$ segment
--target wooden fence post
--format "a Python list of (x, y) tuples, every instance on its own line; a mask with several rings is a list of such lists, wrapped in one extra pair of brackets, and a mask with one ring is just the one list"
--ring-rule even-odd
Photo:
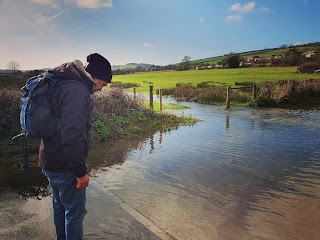
[(256, 99), (257, 97), (257, 91), (256, 84), (253, 84), (252, 89), (252, 100)]
[(136, 98), (136, 88), (134, 87), (133, 91), (134, 89), (134, 98)]
[(229, 109), (230, 107), (230, 99), (231, 87), (228, 87), (227, 89), (226, 104), (226, 109)]
[(153, 110), (153, 85), (150, 85), (150, 109)]
[(160, 105), (160, 112), (162, 112), (162, 90), (160, 87), (159, 91)]

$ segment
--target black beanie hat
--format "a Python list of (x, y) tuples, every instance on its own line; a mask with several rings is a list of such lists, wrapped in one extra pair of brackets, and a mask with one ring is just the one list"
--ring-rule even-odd
[(90, 73), (92, 77), (110, 83), (112, 78), (112, 75), (111, 66), (108, 60), (99, 54), (98, 53), (94, 53), (87, 56), (87, 61), (88, 63), (85, 69), (86, 71)]

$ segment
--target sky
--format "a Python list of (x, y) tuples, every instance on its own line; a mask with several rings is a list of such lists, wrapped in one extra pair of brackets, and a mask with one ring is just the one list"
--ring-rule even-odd
[(0, 69), (6, 69), (9, 62), (13, 60), (19, 63), (21, 70), (28, 70), (55, 67), (63, 63), (78, 59), (85, 64), (87, 55), (97, 52), (106, 57), (112, 65), (120, 65), (128, 63), (146, 63), (158, 65), (166, 65), (181, 62), (184, 56), (190, 56), (192, 60), (224, 55), (231, 52), (237, 53), (247, 51), (278, 47), (284, 44), (295, 45), (320, 41), (320, 0), (255, 0), (251, 1), (229, 0), (0, 0)]

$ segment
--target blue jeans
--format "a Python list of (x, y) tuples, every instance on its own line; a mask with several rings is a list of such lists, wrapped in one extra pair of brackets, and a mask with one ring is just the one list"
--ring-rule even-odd
[(53, 207), (53, 216), (56, 233), (56, 240), (78, 240), (83, 238), (83, 222), (84, 218), (87, 213), (85, 206), (86, 198), (86, 189), (77, 189), (76, 186), (77, 181), (75, 176), (72, 171), (64, 172), (56, 173), (58, 172), (50, 172), (43, 170), (44, 175), (47, 177), (52, 188), (53, 196), (52, 195)]

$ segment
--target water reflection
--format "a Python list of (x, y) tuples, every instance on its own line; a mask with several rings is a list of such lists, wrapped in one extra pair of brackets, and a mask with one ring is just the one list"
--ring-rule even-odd
[(279, 185), (284, 187), (285, 189), (278, 190), (270, 189), (263, 190), (257, 197), (257, 201), (252, 203), (250, 208), (247, 213), (246, 220), (252, 226), (247, 230), (256, 238), (268, 237), (270, 239), (319, 239), (319, 231), (318, 225), (320, 216), (319, 213), (319, 204), (320, 194), (319, 190), (320, 178), (319, 179), (320, 173), (319, 163), (312, 164), (306, 168), (302, 168), (298, 169), (297, 173), (291, 176), (287, 176)]
[[(320, 234), (314, 223), (320, 221), (320, 217), (315, 210), (319, 205), (319, 181), (320, 175), (318, 162), (320, 158), (318, 149), (320, 136), (320, 124), (317, 112), (302, 112), (279, 110), (267, 110), (231, 109), (227, 111), (206, 106), (201, 106), (194, 111), (202, 121), (192, 127), (182, 127), (170, 133), (157, 133), (141, 144), (138, 149), (125, 156), (126, 160), (116, 169), (100, 173), (93, 183), (100, 190), (114, 194), (177, 239), (290, 239), (294, 236), (298, 239), (317, 239), (314, 234)], [(309, 218), (305, 223), (300, 221)]]
[[(225, 111), (223, 107), (217, 107), (185, 103), (192, 109), (184, 111), (186, 115), (190, 114), (203, 120), (191, 127), (187, 126), (168, 132), (160, 131), (135, 140), (119, 140), (96, 145), (91, 149), (88, 160), (89, 168), (92, 175), (89, 191), (89, 197), (96, 197), (97, 201), (87, 201), (93, 215), (88, 226), (94, 236), (102, 236), (106, 229), (113, 234), (111, 226), (120, 229), (124, 226), (114, 224), (114, 220), (109, 214), (110, 196), (114, 197), (136, 211), (176, 239), (318, 239), (320, 232), (317, 225), (320, 221), (319, 207), (320, 201), (320, 111), (309, 111), (269, 109), (255, 109), (233, 108)], [(131, 223), (126, 218), (125, 225)], [(103, 229), (96, 227), (101, 225)], [(128, 232), (133, 230), (129, 227)]]
[[(155, 142), (154, 143), (155, 133), (148, 133), (138, 138), (132, 139), (127, 139), (115, 140), (105, 143), (96, 144), (91, 147), (88, 158), (88, 170), (92, 176), (96, 176), (96, 174), (100, 172), (105, 171), (112, 167), (120, 167), (131, 154), (140, 150), (147, 144), (150, 148), (149, 154), (153, 153)], [(159, 133), (159, 142), (161, 145), (162, 139), (162, 129)], [(171, 132), (166, 130), (165, 132)]]
[(229, 112), (230, 111), (226, 110), (226, 129), (228, 129), (230, 125), (230, 117)]
[(4, 175), (0, 175), (0, 189), (10, 189), (20, 195), (23, 199), (34, 198), (40, 200), (45, 197), (50, 195), (50, 190), (47, 179), (42, 173), (41, 168), (35, 167), (31, 167), (26, 171), (20, 171), (10, 172)]

